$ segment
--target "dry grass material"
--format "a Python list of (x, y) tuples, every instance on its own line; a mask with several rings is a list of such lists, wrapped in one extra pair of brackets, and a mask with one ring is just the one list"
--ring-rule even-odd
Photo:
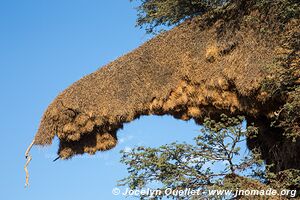
[(204, 23), (208, 17), (204, 16), (185, 22), (179, 26), (152, 39), (133, 51), (123, 56), (76, 82), (57, 96), (55, 100), (50, 104), (43, 116), (33, 144), (40, 145), (49, 145), (55, 136), (59, 137), (60, 143), (58, 154), (63, 160), (78, 154), (88, 153), (93, 154), (98, 151), (109, 150), (117, 144), (117, 132), (124, 124), (144, 115), (156, 114), (157, 115), (170, 114), (179, 119), (187, 120), (192, 118), (201, 124), (204, 117), (217, 118), (222, 112), (230, 116), (241, 114), (254, 119), (258, 116), (269, 116), (277, 105), (267, 100), (267, 95), (259, 93), (261, 83), (270, 73), (264, 70), (264, 66), (271, 65), (276, 57), (275, 47), (280, 45), (276, 41), (264, 40), (257, 35), (258, 33), (244, 22), (240, 22), (238, 29), (234, 26), (226, 27), (227, 22), (223, 19), (217, 19), (208, 25)]

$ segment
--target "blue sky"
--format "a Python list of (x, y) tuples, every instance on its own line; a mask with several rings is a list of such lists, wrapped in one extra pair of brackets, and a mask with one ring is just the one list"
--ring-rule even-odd
[(125, 199), (121, 196), (114, 196), (110, 193), (116, 185), (116, 181), (126, 176), (126, 167), (119, 163), (120, 156), (119, 150), (137, 145), (156, 146), (174, 141), (191, 141), (198, 133), (199, 128), (192, 121), (188, 122), (179, 121), (167, 116), (161, 117), (144, 117), (125, 126), (118, 134), (120, 144), (113, 150), (91, 156), (79, 156), (67, 161), (51, 162), (56, 155), (58, 145), (57, 138), (51, 146), (43, 148), (39, 147), (34, 147), (31, 152), (33, 159), (29, 166), (30, 176), (30, 188), (24, 189), (25, 174), (23, 168), (25, 162), (24, 153), (37, 130), (41, 116), (48, 105), (58, 93), (83, 76), (92, 72), (109, 62), (139, 46), (149, 38), (144, 31), (135, 27), (136, 12), (133, 4), (126, 0), (111, 0), (107, 1), (91, 0), (0, 0), (0, 66), (1, 72), (0, 85), (1, 93), (0, 106), (2, 114), (0, 116), (1, 124), (0, 128), (1, 138), (0, 191), (0, 199), (10, 199), (14, 200), (25, 199), (35, 200), (72, 199)]

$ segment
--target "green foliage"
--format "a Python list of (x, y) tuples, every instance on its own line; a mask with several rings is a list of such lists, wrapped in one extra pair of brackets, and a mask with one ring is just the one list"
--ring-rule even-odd
[[(209, 119), (205, 119), (201, 133), (195, 140), (195, 145), (185, 143), (181, 144), (175, 143), (164, 145), (157, 148), (141, 147), (134, 148), (130, 151), (121, 151), (122, 155), (121, 162), (127, 165), (129, 176), (119, 181), (119, 185), (124, 186), (129, 186), (130, 190), (151, 188), (151, 186), (158, 187), (163, 191), (168, 188), (175, 190), (182, 190), (188, 188), (201, 190), (203, 197), (206, 197), (205, 191), (210, 188), (224, 188), (224, 178), (229, 175), (252, 175), (256, 177), (260, 174), (263, 161), (259, 159), (259, 154), (247, 152), (247, 155), (241, 155), (241, 145), (249, 134), (253, 135), (254, 128), (250, 128), (245, 130), (242, 124), (244, 117), (238, 117), (228, 118), (226, 115), (221, 115), (221, 120), (218, 122)], [(239, 185), (230, 184), (225, 186), (232, 189), (236, 189)], [(141, 196), (140, 199), (150, 199), (146, 196)], [(189, 199), (192, 197), (185, 197)]]
[(294, 142), (300, 137), (300, 87), (296, 87), (296, 89), (295, 90), (288, 93), (289, 99), (278, 112), (278, 114), (275, 119), (273, 124), (284, 129), (285, 131), (285, 135), (293, 138)]
[(222, 5), (228, 1), (226, 0), (141, 0), (141, 5), (137, 7), (138, 15), (137, 26), (146, 28), (147, 33), (155, 33), (157, 28), (160, 26), (169, 26), (176, 25), (186, 19), (206, 13)]
[[(275, 188), (289, 188), (298, 189), (298, 193), (299, 193), (299, 189), (300, 185), (300, 170), (294, 169), (289, 169), (287, 170), (283, 170), (276, 174), (271, 172), (267, 173), (268, 178), (270, 186), (271, 185)], [(300, 195), (300, 194), (298, 194), (298, 196)]]
[(268, 93), (271, 98), (281, 100), (282, 102), (275, 114), (272, 125), (283, 129), (286, 136), (292, 136), (295, 142), (300, 135), (300, 125), (299, 127), (300, 119), (300, 88), (299, 84), (300, 78), (299, 64), (300, 58), (300, 35), (298, 27), (286, 27), (286, 21), (294, 19), (299, 19), (300, 15), (300, 6), (299, 1), (291, 0), (284, 0), (280, 1), (278, 0), (273, 3), (281, 9), (277, 8), (278, 12), (278, 19), (282, 24), (282, 29), (288, 28), (289, 30), (286, 35), (281, 36), (280, 47), (281, 48), (273, 65), (265, 68), (269, 74), (273, 74), (272, 76), (268, 77), (262, 85), (262, 90)]
[(256, 7), (258, 7), (262, 13), (266, 13), (270, 12), (270, 9), (273, 9), (277, 11), (277, 20), (282, 21), (280, 22), (285, 22), (292, 18), (299, 18), (300, 14), (300, 10), (299, 1), (297, 0), (256, 0)]
[[(145, 28), (147, 33), (155, 33), (159, 32), (163, 30), (162, 26), (170, 26), (177, 25), (183, 21), (192, 17), (199, 16), (211, 11), (215, 11), (224, 8), (224, 5), (230, 4), (237, 4), (242, 7), (243, 10), (246, 2), (234, 0), (129, 0), (132, 1), (137, 1), (141, 4), (137, 7), (138, 15), (136, 26)], [(257, 8), (263, 13), (269, 14), (268, 13), (271, 9), (275, 9), (278, 20), (284, 23), (290, 19), (299, 17), (300, 13), (300, 8), (298, 0), (254, 0), (251, 7), (255, 9)]]

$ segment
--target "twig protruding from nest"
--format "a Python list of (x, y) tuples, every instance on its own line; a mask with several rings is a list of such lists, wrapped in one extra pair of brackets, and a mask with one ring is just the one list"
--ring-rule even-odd
[(27, 167), (32, 159), (31, 155), (29, 154), (30, 152), (30, 150), (34, 144), (35, 140), (33, 138), (33, 140), (29, 146), (28, 147), (25, 153), (25, 157), (27, 160), (25, 164), (24, 169), (26, 174), (26, 178), (25, 187), (29, 187), (29, 173)]

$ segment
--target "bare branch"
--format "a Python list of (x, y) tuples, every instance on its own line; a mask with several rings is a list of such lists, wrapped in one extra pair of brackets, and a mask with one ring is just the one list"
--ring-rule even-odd
[(33, 139), (31, 143), (28, 147), (25, 153), (25, 157), (27, 160), (25, 164), (24, 168), (26, 175), (25, 187), (28, 187), (29, 185), (29, 173), (27, 167), (32, 159), (31, 155), (29, 154), (32, 147), (34, 145), (35, 139)]

